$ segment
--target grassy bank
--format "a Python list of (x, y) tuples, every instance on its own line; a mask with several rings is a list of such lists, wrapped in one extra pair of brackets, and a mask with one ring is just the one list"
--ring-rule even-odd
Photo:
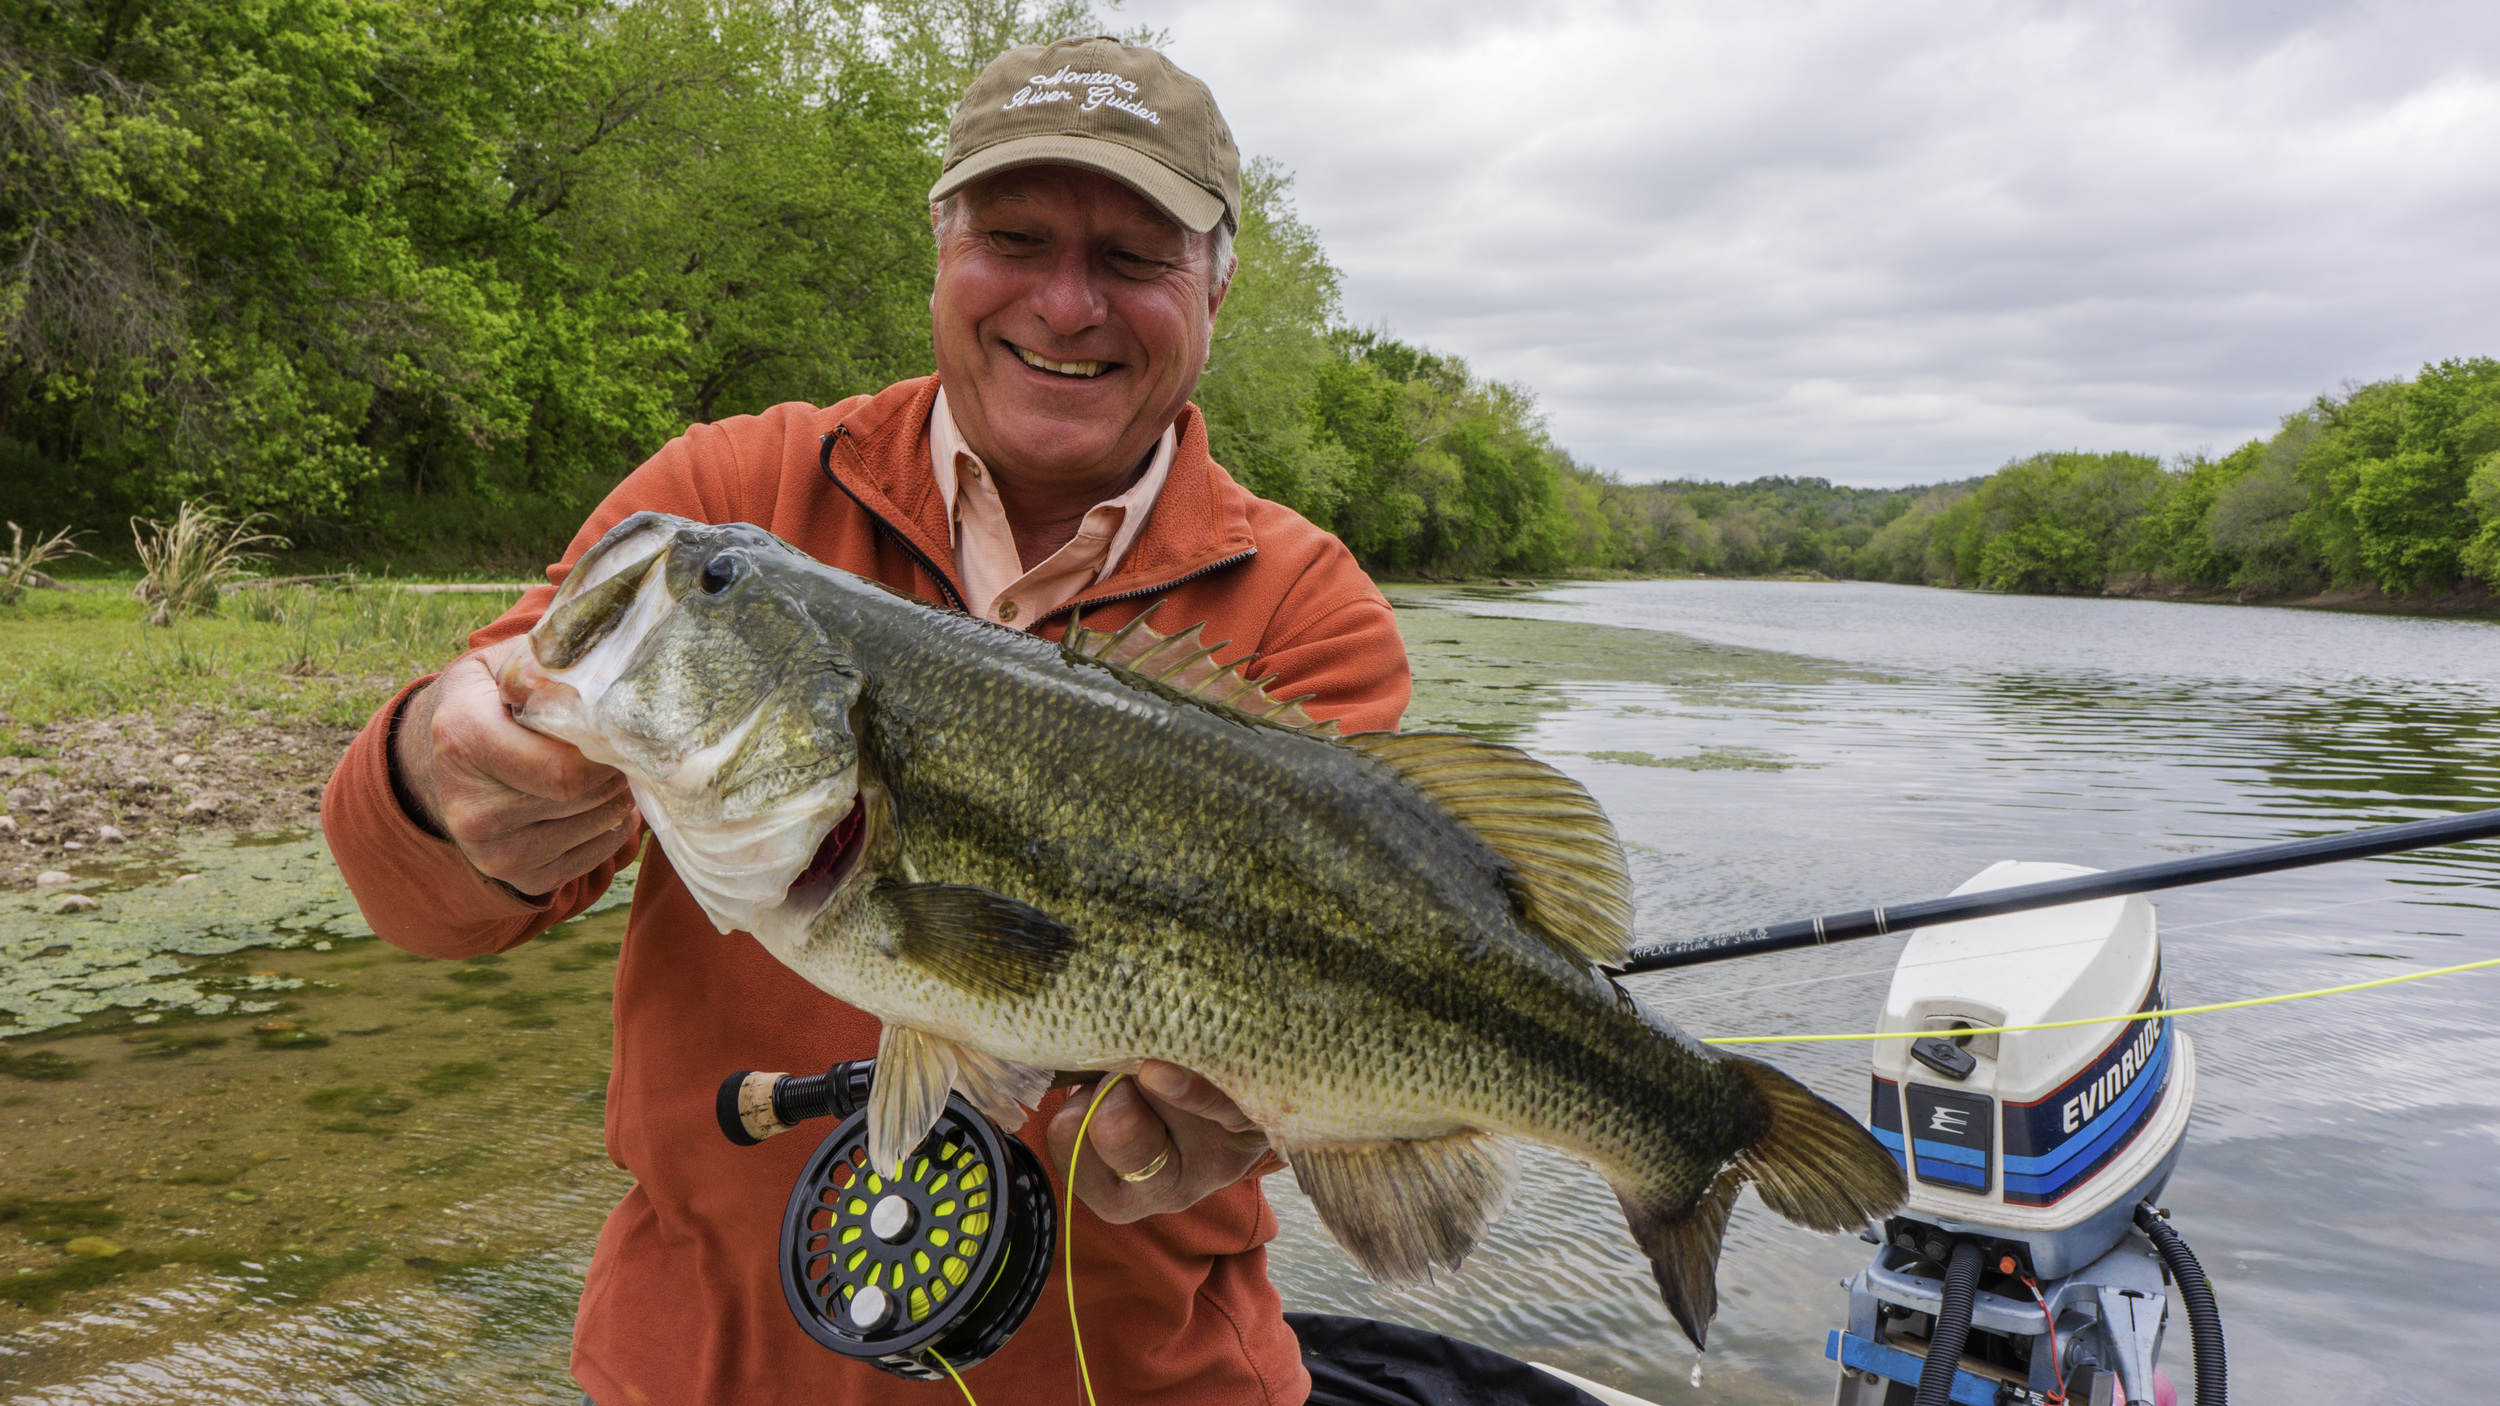
[(316, 826), (322, 789), (353, 731), (408, 678), (440, 666), (462, 648), (468, 634), (507, 608), (513, 594), (425, 594), (393, 589), (282, 588), (231, 592), (217, 615), (152, 627), (126, 579), (29, 592), (20, 605), (0, 613), (0, 813), (0, 886), (27, 888), (45, 873), (93, 874), (156, 857), (201, 834), (294, 834)]
[(505, 610), (516, 594), (419, 594), (390, 588), (333, 589), (294, 587), (229, 592), (218, 614), (159, 628), (144, 623), (148, 608), (131, 595), (129, 580), (79, 582), (68, 589), (29, 592), (21, 607), (0, 612), (0, 651), (11, 664), (0, 676), (0, 750), (24, 749), (26, 730), (118, 713), (198, 710), (336, 725), (357, 724), (402, 681), (439, 665), (463, 648), (467, 635)]

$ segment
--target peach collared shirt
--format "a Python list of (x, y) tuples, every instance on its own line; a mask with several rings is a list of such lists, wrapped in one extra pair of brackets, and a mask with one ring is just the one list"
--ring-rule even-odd
[(1147, 522), (1173, 462), (1177, 441), (1175, 430), (1168, 426), (1157, 442), (1145, 472), (1126, 493), (1093, 506), (1085, 515), (1074, 538), (1029, 571), (1024, 569), (1005, 513), (987, 466), (963, 441), (940, 389), (928, 420), (932, 472), (948, 512), (959, 575), (968, 609), (984, 618), (1024, 630), (1114, 571)]

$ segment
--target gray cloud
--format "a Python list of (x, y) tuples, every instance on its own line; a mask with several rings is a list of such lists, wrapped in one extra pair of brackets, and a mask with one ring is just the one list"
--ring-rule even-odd
[(2331, 4), (2310, 0), (2089, 4), (1497, 5), (1133, 0), (1121, 21), (1169, 28), (1174, 59), (1212, 84), (1246, 152), (1274, 157), (1296, 172), (1299, 204), (1345, 272), (1346, 313), (1536, 388), (1561, 443), (1630, 479), (1815, 474), (1864, 485), (1960, 478), (2041, 448), (2226, 449), (2339, 382), (2409, 373), (2425, 360), (2500, 353), (2500, 12), (2489, 3)]

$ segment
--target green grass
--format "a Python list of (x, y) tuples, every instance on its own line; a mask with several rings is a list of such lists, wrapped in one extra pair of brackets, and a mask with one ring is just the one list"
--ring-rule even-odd
[[(127, 711), (203, 707), (218, 711), (266, 710), (270, 718), (355, 726), (407, 679), (440, 666), (463, 650), (468, 634), (501, 614), (518, 597), (500, 594), (416, 594), (373, 586), (346, 590), (298, 587), (228, 593), (218, 615), (160, 628), (143, 623), (147, 610), (121, 583), (98, 583), (91, 589), (29, 592), (21, 606), (0, 609), (0, 653), (12, 666), (0, 674), (0, 717), (17, 726), (63, 722)], [(30, 747), (15, 731), (0, 730), (0, 746)]]

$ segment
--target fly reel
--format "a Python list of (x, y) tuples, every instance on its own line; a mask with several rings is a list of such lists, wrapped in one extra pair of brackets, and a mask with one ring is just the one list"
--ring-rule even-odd
[(897, 1177), (888, 1180), (868, 1165), (866, 1104), (875, 1062), (859, 1060), (811, 1077), (740, 1072), (723, 1083), (716, 1107), (723, 1133), (747, 1146), (816, 1116), (842, 1119), (809, 1158), (788, 1199), (780, 1228), (778, 1268), (785, 1299), (802, 1329), (826, 1348), (911, 1380), (946, 1381), (945, 1365), (963, 1372), (1001, 1348), (1035, 1308), (1048, 1275), (1058, 1227), (1050, 1185), (1035, 1154), (959, 1097), (952, 1097), (928, 1137), (906, 1158)]

